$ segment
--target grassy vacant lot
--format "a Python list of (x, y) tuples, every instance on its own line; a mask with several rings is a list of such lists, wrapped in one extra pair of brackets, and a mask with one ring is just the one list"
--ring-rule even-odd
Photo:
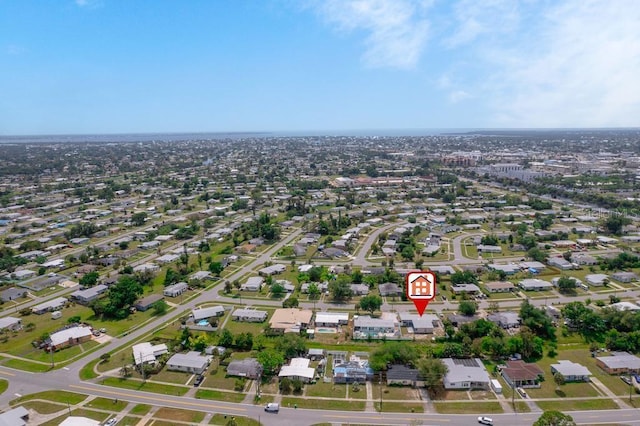
[[(235, 335), (248, 332), (253, 334), (254, 336), (262, 334), (266, 324), (268, 324), (267, 321), (261, 323), (255, 322), (240, 322), (229, 319), (224, 327)], [(273, 310), (259, 308), (259, 310), (268, 311), (268, 318), (273, 314)]]
[(499, 402), (434, 402), (434, 407), (438, 413), (445, 414), (464, 414), (487, 413), (502, 413), (503, 410)]
[(260, 426), (260, 424), (257, 420), (249, 418), (229, 415), (215, 414), (212, 418), (209, 424), (214, 425), (225, 425), (229, 420), (234, 419), (237, 426)]
[(230, 392), (226, 392), (214, 390), (206, 389), (197, 389), (195, 396), (196, 398), (214, 400), (238, 403), (243, 401), (245, 395), (241, 393)]
[(577, 400), (570, 400), (562, 399), (564, 400), (552, 401), (542, 401), (536, 402), (540, 409), (545, 410), (571, 411), (586, 410), (601, 410), (616, 409), (620, 407), (611, 399), (599, 399)]
[[(204, 387), (232, 390), (234, 389), (235, 381), (235, 377), (226, 377), (226, 367), (222, 366), (218, 366), (216, 371), (211, 366), (208, 375), (205, 375), (205, 379), (201, 386)], [(218, 361), (214, 360), (212, 363), (212, 366)]]
[(11, 401), (9, 405), (17, 405), (25, 401), (35, 400), (38, 399), (65, 404), (75, 405), (85, 400), (88, 396), (77, 393), (59, 390), (56, 391), (50, 390), (22, 396)]
[[(382, 387), (382, 397), (383, 401), (386, 400), (419, 401), (418, 391), (409, 387), (388, 386), (384, 385)], [(376, 400), (380, 400), (380, 385), (376, 383), (372, 383), (372, 398)]]
[(202, 421), (205, 417), (205, 413), (198, 411), (187, 410), (181, 409), (161, 407), (154, 413), (154, 417), (162, 419), (171, 420), (194, 423), (198, 423)]
[[(306, 395), (310, 397), (317, 397), (340, 398), (346, 398), (346, 385), (335, 384), (331, 383), (317, 382), (319, 383), (306, 385)], [(366, 395), (366, 390), (364, 390), (364, 386), (362, 386), (361, 392), (363, 389)]]
[(152, 406), (144, 404), (137, 404), (130, 410), (130, 414), (143, 416), (145, 415), (151, 410)]
[(283, 397), (281, 404), (282, 407), (293, 407), (297, 404), (297, 408), (300, 408), (334, 410), (355, 411), (363, 411), (365, 408), (365, 401), (343, 400), (325, 400), (305, 398)]
[(118, 421), (118, 425), (121, 426), (135, 426), (139, 423), (141, 419), (137, 417), (130, 416), (126, 416)]
[[(421, 403), (415, 403), (393, 402), (383, 402), (382, 407), (382, 412), (389, 412), (418, 413), (424, 413), (424, 405)], [(380, 402), (375, 402), (374, 404), (376, 411), (380, 412)]]
[(41, 401), (28, 401), (20, 405), (28, 409), (32, 409), (36, 411), (41, 414), (50, 414), (58, 412), (64, 410), (66, 410), (68, 406), (65, 404), (60, 404)]
[(9, 383), (8, 381), (4, 379), (0, 379), (0, 394), (4, 392), (8, 387)]
[(102, 379), (101, 384), (115, 387), (133, 390), (137, 390), (168, 395), (181, 396), (185, 394), (189, 389), (188, 387), (174, 386), (155, 383), (149, 381), (145, 382), (132, 379), (124, 379), (109, 377)]
[(117, 412), (122, 411), (128, 404), (128, 402), (122, 401), (115, 402), (115, 400), (108, 398), (101, 398), (99, 397), (92, 400), (84, 406), (85, 407)]

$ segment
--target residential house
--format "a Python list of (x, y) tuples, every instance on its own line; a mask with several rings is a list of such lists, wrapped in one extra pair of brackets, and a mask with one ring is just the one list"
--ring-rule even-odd
[(190, 280), (202, 281), (211, 278), (212, 275), (210, 271), (197, 271), (192, 274), (189, 277)]
[(349, 320), (349, 314), (345, 312), (316, 312), (315, 323), (315, 327), (338, 327), (342, 325), (346, 325)]
[(166, 365), (168, 370), (180, 371), (195, 374), (203, 374), (209, 365), (212, 357), (209, 355), (203, 355), (199, 352), (195, 351), (190, 351), (185, 354), (181, 353), (176, 353), (168, 360)]
[(550, 266), (555, 267), (561, 270), (571, 270), (573, 267), (572, 263), (562, 257), (550, 257), (547, 262)]
[(481, 244), (476, 246), (478, 253), (500, 253), (503, 251), (502, 250), (500, 246), (490, 245), (483, 245)]
[(514, 284), (510, 282), (506, 281), (494, 281), (492, 282), (488, 282), (484, 284), (485, 288), (491, 293), (505, 293), (512, 292), (515, 288)]
[(640, 374), (640, 358), (635, 355), (630, 354), (626, 352), (611, 352), (609, 356), (604, 356), (596, 357), (596, 365), (609, 374)]
[(136, 366), (140, 365), (144, 363), (155, 363), (156, 358), (164, 354), (168, 353), (168, 349), (165, 343), (162, 344), (154, 345), (149, 342), (145, 342), (133, 345), (132, 349), (134, 362)]
[(264, 283), (264, 279), (263, 278), (258, 276), (253, 276), (255, 277), (249, 277), (245, 283), (241, 285), (241, 290), (255, 292), (260, 291)]
[(515, 328), (520, 326), (521, 319), (518, 313), (513, 311), (507, 311), (501, 312), (492, 313), (487, 316), (487, 320), (496, 324), (505, 329)]
[(244, 359), (231, 361), (228, 366), (226, 372), (227, 376), (245, 377), (251, 379), (256, 379), (261, 376), (262, 371), (262, 367), (260, 363), (254, 358), (246, 358)]
[(16, 318), (11, 316), (6, 316), (8, 317), (4, 317), (0, 318), (0, 330), (18, 331), (18, 330), (22, 329), (22, 325), (21, 320), (20, 318)]
[(507, 383), (513, 388), (540, 388), (540, 383), (544, 378), (544, 373), (535, 363), (526, 363), (521, 360), (510, 360), (506, 362), (506, 366), (499, 371)]
[(425, 386), (425, 381), (419, 370), (405, 366), (405, 365), (394, 364), (389, 367), (386, 374), (387, 384), (388, 386), (393, 385), (399, 385), (415, 387), (421, 387)]
[(309, 286), (314, 283), (320, 291), (322, 293), (327, 293), (328, 291), (328, 282), (326, 282), (326, 281), (321, 283), (317, 282), (313, 283), (303, 283), (301, 286), (301, 293), (306, 294), (308, 294), (309, 290)]
[(97, 299), (108, 290), (107, 286), (103, 284), (99, 284), (84, 290), (79, 290), (72, 293), (70, 297), (79, 303), (85, 305), (89, 304)]
[(381, 336), (392, 335), (396, 333), (396, 323), (393, 319), (377, 318), (373, 318), (369, 316), (360, 316), (354, 317), (353, 326), (353, 334), (354, 338), (381, 337)]
[(283, 272), (286, 271), (286, 266), (282, 264), (276, 264), (263, 268), (258, 271), (259, 275), (264, 276), (269, 276), (278, 274)]
[(465, 293), (473, 295), (481, 293), (481, 291), (479, 287), (475, 284), (459, 284), (455, 285), (451, 285), (451, 291), (456, 295)]
[(591, 372), (585, 367), (577, 363), (567, 360), (559, 360), (557, 364), (551, 364), (551, 374), (559, 374), (564, 377), (565, 382), (586, 382), (590, 381)]
[(512, 275), (517, 273), (521, 270), (520, 266), (519, 266), (515, 264), (494, 264), (496, 263), (487, 265), (487, 269), (495, 271), (498, 272), (502, 271), (503, 272), (507, 275)]
[(433, 314), (426, 314), (420, 315), (407, 312), (400, 312), (399, 315), (401, 324), (406, 327), (411, 327), (413, 334), (432, 334), (436, 328), (440, 326), (440, 322), (438, 316)]
[(68, 301), (65, 297), (59, 297), (46, 302), (32, 307), (32, 313), (38, 314), (38, 315), (53, 311), (58, 310), (64, 307)]
[(64, 329), (54, 333), (49, 336), (49, 347), (53, 350), (57, 350), (85, 342), (91, 340), (92, 332), (90, 327), (78, 326)]
[(491, 380), (488, 373), (480, 359), (476, 358), (463, 359), (443, 358), (442, 361), (448, 369), (444, 379), (444, 387), (448, 390), (454, 390), (458, 389), (462, 390), (481, 389), (487, 390), (490, 388)]
[(582, 253), (573, 253), (571, 257), (571, 262), (580, 265), (596, 265), (599, 261), (594, 257), (590, 255)]
[(298, 333), (302, 330), (306, 330), (310, 326), (313, 314), (311, 310), (292, 308), (282, 308), (276, 309), (269, 322), (271, 331), (283, 333), (292, 332)]
[(631, 272), (626, 272), (622, 271), (620, 272), (616, 272), (611, 275), (612, 278), (617, 281), (623, 283), (629, 283), (633, 281), (637, 281), (638, 277), (635, 273)]
[(28, 290), (21, 288), (12, 287), (5, 290), (0, 293), (0, 298), (3, 302), (7, 302), (13, 300), (15, 300), (26, 297)]
[(351, 284), (350, 287), (353, 295), (356, 296), (363, 296), (368, 294), (370, 289), (368, 285), (364, 284)]
[(236, 309), (232, 314), (232, 318), (234, 321), (245, 322), (262, 322), (266, 320), (268, 313), (264, 311), (254, 309), (250, 309), (244, 308), (246, 309)]
[(605, 280), (609, 281), (609, 276), (605, 274), (589, 274), (585, 276), (585, 278), (586, 282), (590, 285), (595, 287), (599, 287), (604, 286), (605, 282)]
[(22, 406), (19, 406), (14, 408), (6, 410), (6, 411), (0, 414), (0, 426), (27, 426), (29, 419), (29, 411)]
[(315, 375), (315, 368), (309, 367), (310, 363), (310, 359), (304, 358), (293, 358), (288, 365), (282, 366), (278, 376), (281, 377), (286, 377), (295, 380), (295, 379), (300, 380), (305, 383), (309, 383), (314, 379)]
[(333, 379), (334, 383), (363, 383), (373, 378), (374, 372), (367, 360), (362, 360), (356, 356), (352, 356), (349, 361), (345, 361), (338, 363), (333, 366)]
[(394, 283), (384, 283), (379, 285), (379, 289), (380, 295), (384, 297), (387, 296), (400, 296), (402, 293), (402, 288), (396, 284)]
[(187, 291), (189, 287), (187, 283), (185, 282), (180, 282), (175, 284), (165, 287), (163, 291), (163, 295), (166, 297), (176, 297), (182, 294)]
[(450, 275), (454, 273), (455, 273), (455, 271), (452, 266), (448, 265), (444, 265), (440, 266), (430, 266), (429, 268), (432, 272), (436, 272), (441, 275)]
[(307, 353), (307, 357), (312, 361), (316, 361), (324, 359), (326, 355), (326, 353), (324, 349), (316, 348), (310, 348)]
[(206, 307), (201, 307), (197, 309), (192, 310), (191, 316), (196, 324), (200, 321), (207, 320), (213, 317), (218, 317), (224, 315), (225, 310), (223, 306), (217, 305), (218, 306)]
[(553, 288), (553, 286), (550, 282), (539, 279), (525, 279), (520, 281), (519, 285), (522, 290), (527, 291), (542, 291), (549, 290)]
[(138, 311), (145, 311), (149, 309), (157, 302), (164, 299), (164, 296), (160, 294), (152, 294), (145, 297), (136, 302), (134, 306)]
[(447, 319), (454, 327), (458, 327), (464, 324), (473, 322), (479, 319), (479, 317), (475, 315), (473, 316), (468, 316), (457, 314), (448, 314)]
[(626, 301), (622, 301), (609, 305), (609, 307), (615, 309), (619, 311), (630, 311), (635, 312), (640, 311), (640, 306), (634, 303)]

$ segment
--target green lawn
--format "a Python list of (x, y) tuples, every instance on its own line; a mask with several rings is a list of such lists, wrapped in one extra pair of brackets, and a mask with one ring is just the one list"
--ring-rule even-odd
[[(306, 395), (310, 397), (318, 397), (341, 398), (346, 398), (346, 385), (337, 384), (329, 383), (325, 383), (320, 381), (315, 384), (310, 384), (306, 385)], [(364, 391), (366, 395), (366, 390), (363, 385), (361, 391), (357, 393)]]
[[(231, 415), (215, 414), (212, 418), (209, 424), (212, 425), (225, 425), (232, 419), (234, 419), (237, 426), (260, 426), (260, 424), (257, 420), (245, 417), (235, 416)], [(154, 423), (155, 426), (158, 423)]]
[(128, 402), (122, 401), (115, 402), (115, 399), (97, 397), (85, 405), (85, 407), (98, 409), (110, 411), (119, 412), (123, 410), (128, 404)]
[(199, 423), (205, 418), (205, 413), (198, 411), (196, 411), (181, 409), (161, 407), (153, 414), (154, 418), (193, 423)]
[(434, 407), (439, 414), (464, 414), (487, 413), (495, 414), (504, 412), (499, 402), (477, 402), (434, 402)]
[(92, 361), (84, 366), (80, 371), (79, 375), (81, 380), (89, 380), (98, 377), (98, 376), (94, 371), (94, 367), (102, 360), (98, 359), (95, 359), (97, 360)]
[(363, 411), (365, 408), (365, 401), (343, 400), (325, 400), (305, 398), (283, 397), (281, 404), (282, 407), (293, 407), (297, 404), (297, 408), (300, 408), (334, 410), (355, 411)]
[(40, 401), (27, 401), (21, 404), (24, 407), (28, 409), (32, 409), (36, 411), (41, 414), (50, 414), (65, 410), (69, 407), (65, 404), (60, 404), (48, 402)]
[(141, 419), (137, 417), (130, 416), (126, 416), (118, 421), (118, 426), (135, 426), (139, 423)]
[[(110, 415), (106, 413), (83, 409), (76, 409), (71, 412), (71, 416), (85, 417), (102, 422), (107, 419)], [(65, 419), (70, 415), (66, 412), (65, 414), (56, 418), (40, 424), (43, 426), (57, 426)]]
[[(214, 388), (232, 390), (234, 389), (235, 381), (236, 378), (232, 377), (226, 377), (226, 367), (222, 366), (218, 366), (217, 370), (214, 370), (211, 366), (209, 375), (205, 375), (205, 379), (201, 386), (201, 387), (206, 388)], [(213, 366), (218, 360), (214, 360), (211, 365)]]
[(245, 395), (241, 393), (231, 392), (227, 392), (219, 391), (211, 389), (198, 389), (196, 392), (195, 397), (201, 399), (216, 400), (221, 401), (238, 403), (244, 400)]
[[(389, 412), (420, 413), (424, 413), (424, 404), (420, 403), (391, 402), (382, 402), (382, 412)], [(374, 405), (376, 411), (380, 412), (380, 402), (375, 402)]]
[(9, 383), (8, 381), (4, 379), (0, 379), (0, 394), (4, 393), (8, 387)]
[(593, 410), (598, 410), (619, 409), (618, 405), (611, 399), (600, 399), (578, 400), (571, 400), (563, 399), (560, 401), (540, 401), (536, 402), (540, 409), (547, 411), (547, 410), (570, 411)]
[(46, 372), (51, 370), (51, 366), (37, 363), (34, 363), (27, 360), (17, 359), (5, 359), (2, 363), (2, 365), (7, 367), (36, 373), (41, 372)]
[(85, 400), (88, 396), (77, 393), (59, 390), (50, 390), (22, 396), (11, 401), (9, 405), (17, 405), (23, 402), (38, 399), (65, 404), (75, 405)]
[(186, 394), (189, 389), (188, 387), (184, 387), (160, 384), (147, 381), (146, 382), (130, 379), (123, 379), (111, 377), (102, 379), (101, 384), (126, 389), (144, 391), (161, 394), (180, 396)]
[[(394, 400), (413, 401), (417, 401), (418, 397), (417, 390), (410, 387), (390, 386), (382, 385), (382, 400)], [(378, 400), (380, 399), (380, 385), (377, 383), (372, 383), (372, 398)]]
[(138, 415), (143, 416), (145, 415), (151, 410), (152, 406), (144, 404), (137, 404), (131, 409), (129, 413), (133, 415)]

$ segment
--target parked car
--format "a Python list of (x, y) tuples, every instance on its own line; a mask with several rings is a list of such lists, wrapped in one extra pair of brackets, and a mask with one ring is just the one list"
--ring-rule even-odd
[(278, 413), (279, 411), (279, 404), (277, 403), (268, 403), (265, 407), (264, 411), (265, 410), (267, 412)]
[(117, 421), (117, 417), (116, 419), (115, 417), (110, 419), (105, 423), (105, 426), (112, 426), (116, 425)]
[(520, 395), (524, 398), (527, 398), (528, 396), (526, 392), (523, 388), (519, 387), (518, 386), (517, 390)]
[(483, 416), (479, 416), (481, 417), (478, 417), (478, 423), (491, 426), (493, 425), (493, 421), (492, 418), (487, 417)]
[(198, 375), (197, 375), (194, 381), (193, 385), (196, 387), (200, 385), (204, 379), (204, 376), (200, 374)]

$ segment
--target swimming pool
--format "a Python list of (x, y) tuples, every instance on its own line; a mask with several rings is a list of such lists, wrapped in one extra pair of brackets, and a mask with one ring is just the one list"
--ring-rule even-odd
[(316, 333), (335, 333), (337, 332), (336, 328), (328, 327), (316, 327), (315, 329)]
[(208, 320), (204, 319), (205, 320), (201, 320), (196, 324), (199, 326), (208, 326), (209, 324)]

